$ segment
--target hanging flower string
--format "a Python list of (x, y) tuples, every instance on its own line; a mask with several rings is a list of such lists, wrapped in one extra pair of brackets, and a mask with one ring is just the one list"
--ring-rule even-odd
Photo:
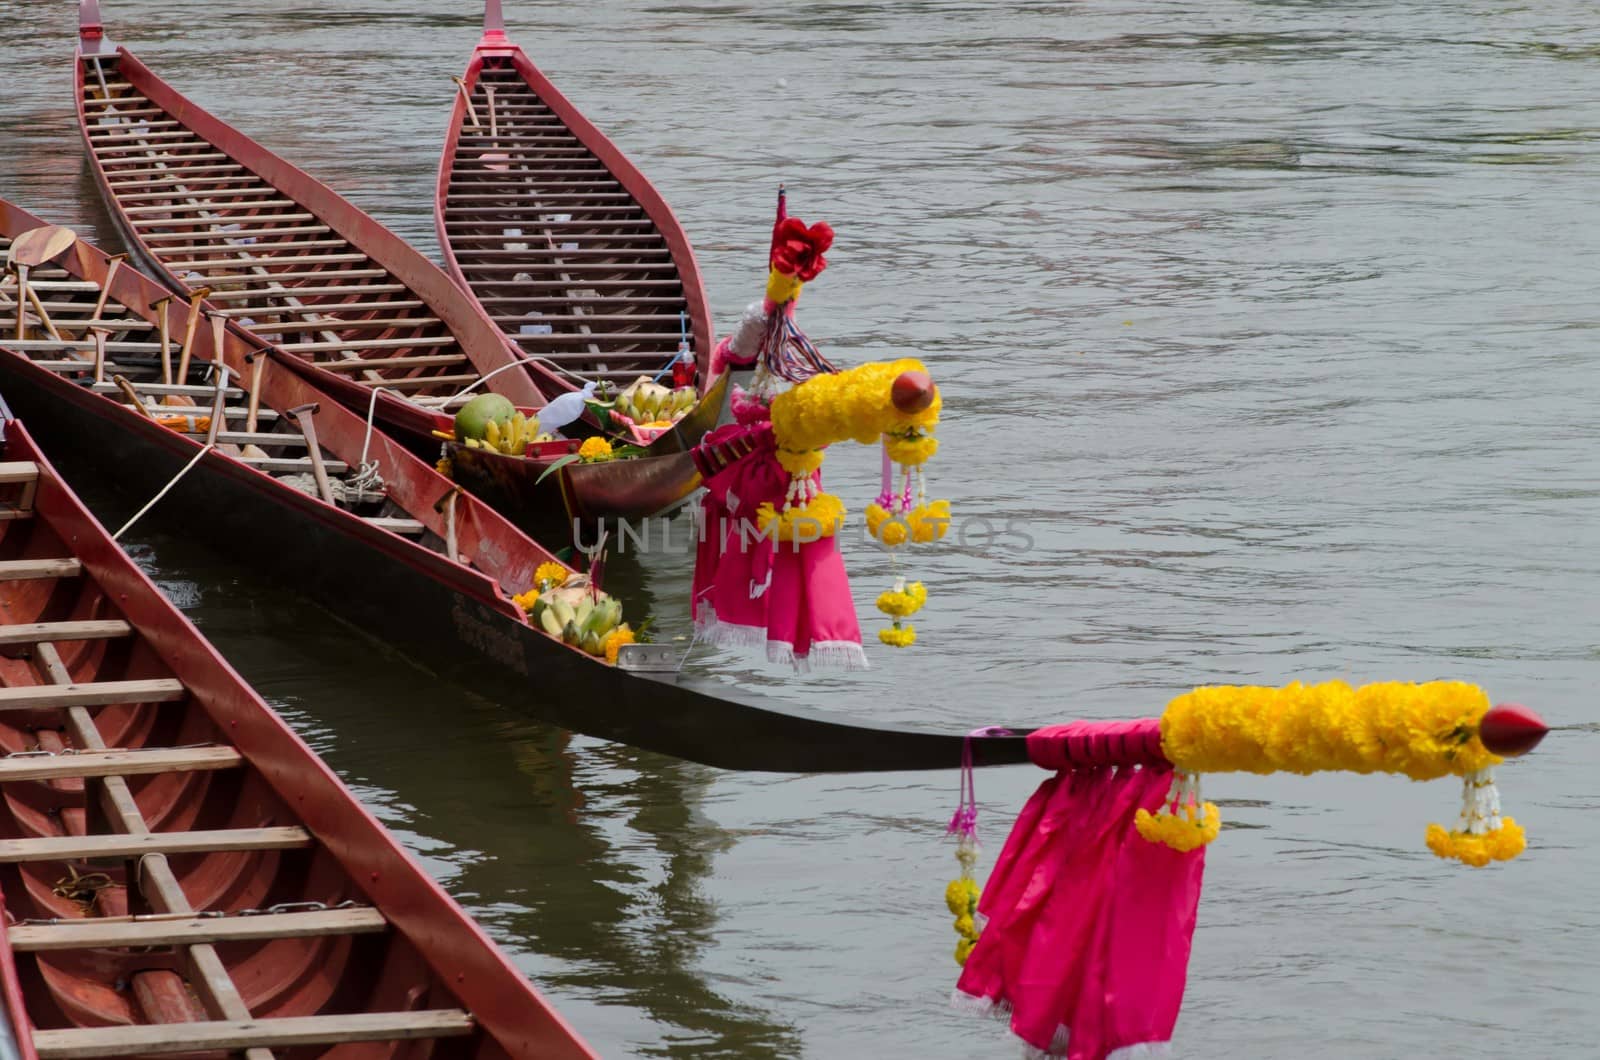
[(1011, 731), (1000, 727), (986, 727), (971, 731), (964, 740), (957, 809), (947, 825), (946, 835), (956, 837), (956, 856), (959, 866), (958, 876), (947, 884), (945, 898), (948, 910), (955, 919), (953, 926), (959, 938), (954, 955), (959, 966), (965, 964), (982, 931), (983, 918), (977, 909), (981, 891), (974, 874), (980, 848), (976, 830), (978, 812), (975, 794), (972, 747), (972, 739), (1012, 735)]
[(1198, 775), (1177, 770), (1164, 807), (1154, 816), (1142, 807), (1135, 814), (1135, 827), (1141, 837), (1152, 843), (1161, 843), (1179, 852), (1187, 852), (1209, 843), (1219, 835), (1221, 825), (1220, 814), (1214, 803), (1200, 801), (1200, 781)]
[(927, 599), (927, 591), (921, 582), (906, 583), (905, 577), (897, 578), (894, 588), (879, 595), (876, 602), (878, 610), (891, 617), (893, 623), (891, 627), (879, 631), (879, 638), (882, 643), (894, 647), (910, 646), (915, 640), (915, 626), (903, 620), (921, 609)]

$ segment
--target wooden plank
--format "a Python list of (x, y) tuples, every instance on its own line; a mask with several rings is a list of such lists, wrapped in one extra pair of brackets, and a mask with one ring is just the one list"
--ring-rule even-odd
[(27, 580), (79, 576), (82, 572), (81, 561), (75, 558), (62, 558), (25, 559), (0, 561), (0, 581)]
[(370, 525), (398, 534), (406, 536), (419, 536), (426, 531), (426, 527), (421, 521), (409, 518), (389, 517), (374, 517), (364, 520)]
[[(342, 295), (405, 295), (410, 289), (403, 283), (345, 283), (339, 287), (263, 287), (253, 291), (216, 291), (208, 301), (239, 301), (243, 298), (337, 298)], [(319, 311), (323, 309), (380, 309), (387, 306), (401, 307), (422, 305), (421, 301), (375, 301), (371, 303), (344, 303), (332, 302), (303, 306), (239, 306), (221, 312), (228, 317), (247, 317), (252, 314), (275, 315), (290, 312)], [(283, 277), (281, 271), (273, 278)]]
[(0, 645), (11, 645), (103, 639), (130, 635), (133, 629), (123, 620), (110, 619), (31, 623), (23, 623), (0, 625)]
[(38, 465), (31, 461), (17, 461), (15, 462), (0, 462), (0, 483), (17, 483), (32, 482), (37, 480), (39, 473)]
[(51, 756), (33, 755), (0, 758), (0, 783), (53, 779), (141, 775), (157, 773), (219, 770), (237, 767), (244, 761), (236, 748), (222, 746), (210, 747), (85, 750)]
[[(312, 225), (276, 227), (264, 226), (225, 231), (219, 230), (191, 230), (176, 232), (146, 232), (141, 234), (146, 242), (154, 243), (208, 237), (220, 239), (235, 239), (290, 235), (319, 234), (332, 231), (327, 225)], [(281, 220), (284, 215), (274, 215), (270, 221)], [(250, 246), (267, 245), (257, 243)]]
[(476, 381), (482, 377), (475, 373), (470, 374), (423, 376), (398, 379), (385, 378), (381, 385), (386, 388), (398, 390), (417, 390), (435, 386), (447, 385), (453, 387)]
[(162, 946), (379, 933), (387, 928), (386, 918), (374, 908), (354, 908), (224, 917), (158, 917), (121, 920), (91, 917), (48, 924), (23, 924), (9, 928), (7, 935), (14, 951), (30, 952), (133, 946)]
[[(450, 335), (445, 336), (378, 339), (356, 339), (322, 342), (281, 344), (281, 349), (298, 353), (355, 349), (401, 348), (420, 347), (440, 347), (456, 344), (456, 339)], [(325, 330), (329, 324), (323, 324)]]
[[(266, 275), (212, 276), (207, 279), (209, 285), (242, 283), (253, 284), (271, 283), (276, 284), (289, 280), (312, 280), (323, 282), (334, 280), (362, 278), (380, 278), (388, 275), (386, 270), (379, 268), (366, 269), (330, 270), (296, 272), (277, 272)], [(287, 297), (296, 295), (293, 288), (283, 294), (281, 288), (271, 287), (237, 292), (213, 292), (208, 301), (231, 298)], [(263, 290), (272, 292), (264, 295)], [(290, 258), (284, 261), (294, 261)]]
[(472, 1018), (461, 1010), (427, 1010), (412, 1012), (351, 1014), (234, 1021), (218, 1021), (33, 1031), (32, 1037), (40, 1060), (56, 1060), (226, 1050), (230, 1052), (248, 1048), (286, 1048), (304, 1045), (327, 1045), (350, 1042), (407, 1040), (469, 1035), (475, 1027)]
[(330, 315), (335, 308), (342, 312), (347, 311), (345, 306), (330, 306), (325, 309), (311, 311), (307, 309), (284, 310), (285, 313), (296, 312), (305, 314), (304, 319), (249, 325), (250, 330), (258, 334), (269, 334), (313, 330), (317, 331), (330, 330), (336, 332), (350, 330), (385, 330), (400, 327), (416, 327), (439, 324), (439, 318), (426, 316), (388, 318), (348, 318)]
[[(189, 269), (199, 271), (206, 269), (221, 268), (233, 269), (252, 266), (295, 265), (360, 262), (370, 260), (366, 255), (359, 253), (308, 255), (287, 254), (274, 256), (244, 257), (170, 261), (162, 257), (162, 263), (170, 269)], [(246, 246), (234, 248), (218, 248), (231, 252), (249, 251), (255, 249)], [(258, 279), (267, 279), (271, 277), (254, 277)]]
[[(264, 318), (302, 314), (308, 312), (339, 314), (378, 311), (397, 311), (425, 307), (421, 300), (399, 299), (383, 301), (307, 303), (303, 306), (248, 306), (222, 310), (221, 315), (231, 318), (247, 317)], [(333, 288), (321, 289), (324, 294), (364, 293), (360, 287), (352, 286), (348, 288)], [(399, 285), (376, 285), (369, 290), (380, 294), (387, 290), (402, 294), (406, 289)], [(305, 292), (309, 298), (318, 294), (317, 288)], [(257, 325), (251, 324), (251, 330), (261, 330)], [(295, 289), (283, 289), (287, 292)]]
[(290, 248), (298, 249), (351, 246), (348, 242), (340, 238), (326, 239), (298, 239), (259, 241), (256, 232), (217, 232), (176, 233), (172, 235), (192, 240), (202, 236), (202, 241), (176, 245), (152, 247), (163, 255), (185, 253), (198, 253), (202, 254), (252, 252)]
[[(196, 397), (213, 397), (216, 392), (216, 387), (201, 385), (169, 384), (149, 382), (136, 384), (136, 388), (141, 394), (154, 395), (178, 395)], [(108, 393), (118, 392), (120, 388), (113, 382), (103, 382), (92, 385), (95, 392)], [(203, 415), (203, 411), (191, 407), (171, 406), (171, 412), (178, 414), (188, 414), (192, 412)], [(242, 389), (229, 386), (224, 395), (231, 398), (243, 397), (244, 393)]]
[(171, 702), (181, 700), (187, 693), (182, 683), (174, 679), (133, 680), (73, 683), (65, 685), (15, 686), (0, 688), (0, 710), (42, 709), (119, 704)]
[[(282, 458), (241, 456), (233, 458), (251, 467), (268, 472), (301, 472), (313, 470), (313, 462), (308, 458)], [(323, 466), (327, 472), (333, 474), (343, 474), (349, 471), (349, 465), (341, 461), (323, 460)], [(396, 384), (385, 382), (388, 387)]]
[(312, 841), (310, 833), (298, 826), (173, 832), (150, 832), (136, 835), (130, 834), (67, 835), (0, 840), (0, 863), (15, 863), (125, 857), (138, 857), (149, 853), (182, 854), (211, 852), (291, 849), (309, 846)]
[(237, 201), (186, 203), (176, 203), (164, 205), (125, 208), (123, 212), (131, 216), (155, 213), (169, 213), (177, 215), (191, 215), (198, 216), (208, 211), (215, 211), (237, 209), (264, 209), (295, 206), (294, 201), (287, 199), (273, 199), (256, 201)]
[(142, 230), (173, 226), (192, 228), (216, 225), (239, 225), (242, 233), (257, 230), (249, 226), (278, 224), (292, 221), (296, 222), (316, 219), (314, 215), (306, 212), (272, 214), (255, 217), (243, 217), (227, 221), (213, 221), (204, 217), (177, 220), (161, 219), (137, 220), (133, 221), (134, 227)]
[(464, 363), (467, 359), (463, 354), (443, 354), (437, 355), (406, 356), (386, 358), (359, 358), (350, 360), (318, 362), (322, 367), (335, 372), (347, 372), (398, 367), (422, 367)]

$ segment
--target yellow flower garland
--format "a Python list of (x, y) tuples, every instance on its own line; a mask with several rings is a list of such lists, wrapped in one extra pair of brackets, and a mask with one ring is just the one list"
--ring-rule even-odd
[(939, 445), (938, 439), (929, 435), (913, 432), (904, 434), (892, 433), (886, 435), (886, 446), (890, 459), (895, 463), (906, 466), (918, 466), (924, 464), (935, 455)]
[(1460, 682), (1440, 681), (1423, 684), (1392, 682), (1369, 684), (1355, 690), (1340, 680), (1317, 685), (1292, 684), (1284, 688), (1222, 686), (1201, 688), (1172, 700), (1161, 717), (1162, 749), (1177, 768), (1191, 772), (1242, 771), (1260, 773), (1283, 771), (1305, 774), (1327, 770), (1398, 773), (1419, 781), (1473, 772), (1501, 762), (1477, 740), (1477, 724), (1490, 705), (1480, 688)]
[(899, 648), (912, 646), (916, 639), (915, 626), (909, 623), (902, 625), (897, 621), (894, 626), (879, 630), (878, 635), (880, 642), (888, 646)]
[(896, 618), (903, 618), (915, 613), (924, 605), (927, 599), (927, 591), (921, 582), (912, 582), (905, 586), (904, 590), (889, 590), (879, 595), (876, 602), (877, 608), (882, 612)]
[(453, 471), (453, 464), (450, 457), (447, 455), (441, 457), (436, 463), (435, 468), (438, 473), (448, 478), (452, 477)]
[(943, 538), (948, 531), (950, 523), (950, 502), (946, 500), (938, 500), (928, 503), (919, 505), (906, 514), (905, 518), (910, 530), (912, 540), (918, 543), (929, 543)]
[(513, 602), (526, 613), (532, 611), (535, 603), (543, 592), (537, 586), (512, 597)]
[(1163, 811), (1153, 815), (1145, 809), (1139, 809), (1135, 816), (1135, 827), (1141, 837), (1152, 843), (1162, 843), (1179, 852), (1187, 852), (1209, 843), (1220, 833), (1220, 813), (1214, 803), (1205, 802), (1198, 808), (1192, 804), (1183, 806), (1177, 814)]
[(585, 439), (580, 448), (578, 454), (581, 459), (586, 462), (599, 462), (611, 459), (613, 454), (613, 450), (610, 442), (601, 437), (596, 436)]
[(864, 445), (875, 444), (884, 433), (904, 432), (912, 428), (926, 430), (937, 424), (942, 401), (937, 391), (930, 407), (910, 415), (898, 411), (891, 399), (893, 382), (905, 371), (927, 371), (921, 360), (908, 358), (887, 362), (870, 362), (841, 372), (820, 374), (774, 397), (771, 407), (771, 418), (778, 447), (793, 451), (814, 450), (851, 438)]
[(975, 879), (970, 875), (971, 865), (975, 863), (975, 853), (962, 850), (958, 850), (957, 856), (962, 865), (962, 876), (947, 883), (945, 898), (948, 910), (955, 918), (954, 929), (961, 938), (955, 952), (955, 959), (959, 965), (964, 965), (980, 934), (976, 919), (981, 890)]
[(1503, 817), (1499, 828), (1480, 834), (1449, 830), (1438, 824), (1429, 824), (1425, 838), (1428, 848), (1437, 856), (1444, 859), (1455, 859), (1474, 867), (1485, 867), (1491, 860), (1510, 861), (1526, 849), (1526, 837), (1524, 829), (1511, 817)]
[(779, 448), (776, 455), (780, 466), (793, 475), (807, 475), (821, 467), (825, 455), (822, 449), (795, 451)]
[(777, 541), (803, 543), (836, 534), (843, 523), (846, 513), (843, 503), (837, 496), (820, 492), (802, 507), (788, 507), (779, 512), (771, 502), (762, 503), (757, 510), (757, 524), (759, 530), (764, 536), (773, 520), (778, 520)]

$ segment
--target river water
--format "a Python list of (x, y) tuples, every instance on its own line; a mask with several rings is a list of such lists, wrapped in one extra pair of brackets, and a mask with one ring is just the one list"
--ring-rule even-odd
[[(1597, 721), (1600, 522), (1594, 277), (1600, 264), (1600, 37), (1588, 4), (1242, 2), (916, 3), (509, 3), (507, 24), (549, 75), (652, 176), (691, 233), (723, 328), (760, 292), (774, 185), (787, 181), (794, 213), (839, 229), (830, 269), (804, 296), (804, 327), (840, 363), (911, 353), (928, 360), (947, 397), (935, 492), (1019, 535), (969, 534), (913, 561), (932, 593), (912, 651), (876, 650), (871, 674), (795, 679), (738, 653), (696, 650), (696, 671), (845, 714), (942, 729), (1151, 714), (1197, 683), (1462, 678), (1570, 727), (1500, 777), (1504, 800), (1531, 835), (1523, 859), (1482, 872), (1436, 861), (1421, 843), (1425, 823), (1455, 819), (1457, 785), (1353, 777), (1209, 779), (1229, 826), (1211, 850), (1178, 1046), (1192, 1058), (1542, 1057), (1600, 1055)], [(941, 832), (955, 802), (956, 774), (793, 777), (727, 774), (560, 732), (427, 676), (376, 642), (185, 538), (172, 521), (133, 534), (139, 559), (606, 1056), (947, 1058), (1015, 1055), (1002, 1028), (946, 1009), (956, 970), (941, 891), (956, 865)], [(478, 35), (476, 4), (393, 0), (106, 0), (107, 27), (182, 90), (326, 180), (431, 253), (433, 174), (452, 85)], [(71, 109), (71, 3), (0, 0), (0, 192), (53, 219), (110, 232), (82, 163)], [(643, 559), (635, 592), (669, 637), (686, 629), (689, 556), (661, 550)], [(979, 774), (986, 871), (1016, 811), (1043, 775), (1024, 767)], [(857, 512), (875, 491), (875, 454), (838, 447), (829, 480)], [(849, 562), (864, 617), (890, 573), (878, 553), (852, 547)], [(91, 501), (126, 510), (89, 481)]]

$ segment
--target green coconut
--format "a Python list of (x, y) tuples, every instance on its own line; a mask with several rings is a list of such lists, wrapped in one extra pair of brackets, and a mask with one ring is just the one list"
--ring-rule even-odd
[(483, 440), (489, 421), (508, 423), (517, 410), (511, 401), (502, 395), (490, 393), (476, 396), (459, 410), (454, 419), (454, 432), (457, 442), (464, 442), (469, 438)]

